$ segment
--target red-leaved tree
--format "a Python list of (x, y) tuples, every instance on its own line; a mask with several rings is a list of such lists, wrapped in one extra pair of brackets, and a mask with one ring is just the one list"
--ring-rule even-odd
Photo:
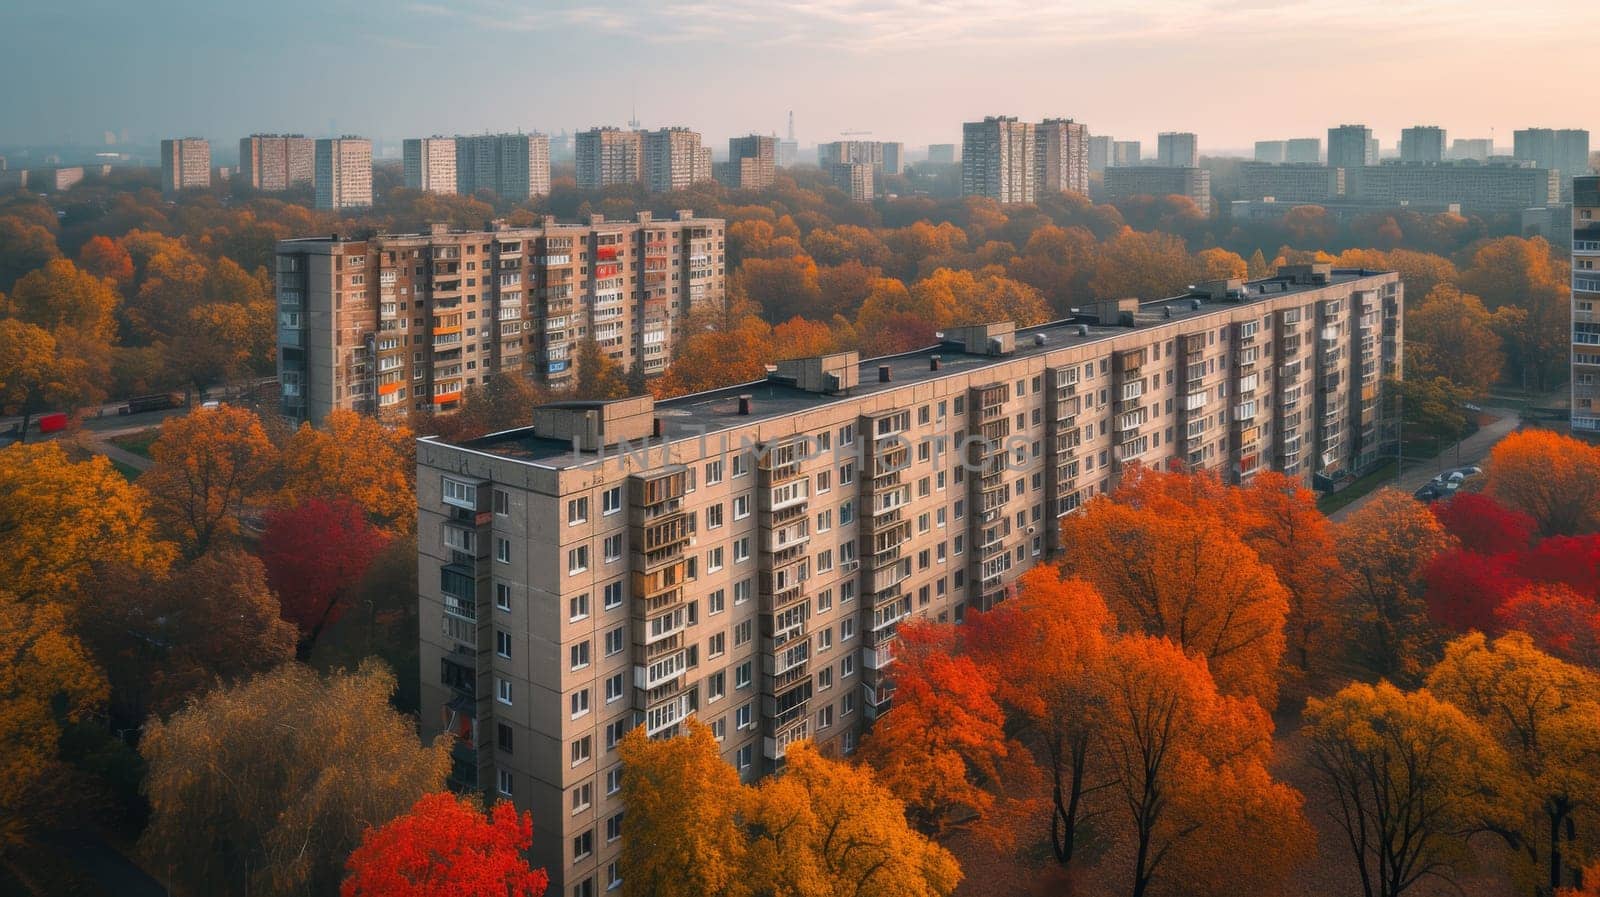
[(475, 801), (465, 800), (447, 792), (435, 792), (422, 796), (407, 813), (376, 829), (369, 828), (346, 862), (347, 876), (341, 887), (341, 897), (542, 897), (549, 883), (546, 871), (531, 869), (522, 853), (532, 844), (532, 814), (518, 814), (510, 802), (499, 802), (486, 814)]
[(1557, 536), (1546, 538), (1533, 548), (1520, 554), (1514, 572), (1528, 580), (1566, 584), (1579, 594), (1593, 598), (1600, 597), (1600, 533), (1586, 536)]
[(1426, 599), (1429, 617), (1437, 623), (1459, 632), (1476, 630), (1491, 635), (1499, 634), (1502, 626), (1496, 616), (1497, 609), (1529, 582), (1514, 572), (1519, 557), (1513, 552), (1489, 555), (1458, 549), (1445, 552), (1430, 562), (1425, 571)]
[(1532, 517), (1520, 511), (1510, 509), (1483, 493), (1463, 493), (1456, 495), (1448, 501), (1435, 503), (1430, 509), (1446, 531), (1457, 538), (1463, 550), (1487, 554), (1495, 554), (1528, 548), (1537, 525)]
[(387, 543), (387, 538), (371, 525), (361, 507), (350, 501), (314, 498), (270, 515), (260, 546), (260, 555), (265, 565), (268, 583), (278, 595), (284, 618), (297, 625), (302, 635), (301, 652), (304, 657), (325, 629), (338, 621), (348, 608), (353, 591)]
[(1504, 628), (1518, 630), (1528, 634), (1539, 648), (1568, 662), (1600, 668), (1600, 603), (1590, 597), (1579, 594), (1565, 584), (1540, 583), (1529, 586), (1516, 593), (1498, 609), (1497, 614)]

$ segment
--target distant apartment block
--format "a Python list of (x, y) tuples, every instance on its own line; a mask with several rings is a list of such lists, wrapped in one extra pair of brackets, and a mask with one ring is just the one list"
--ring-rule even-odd
[(878, 175), (897, 175), (903, 173), (903, 143), (895, 142), (847, 140), (825, 143), (818, 146), (818, 164), (825, 170), (830, 170), (833, 166), (863, 163), (870, 164)]
[(1113, 141), (1111, 167), (1131, 167), (1141, 165), (1143, 161), (1141, 142), (1136, 140), (1126, 141)]
[(575, 137), (576, 179), (578, 187), (585, 189), (599, 189), (620, 184), (637, 184), (643, 181), (643, 131), (623, 130), (613, 127), (602, 127), (577, 133)]
[(792, 167), (797, 164), (799, 155), (799, 145), (797, 141), (791, 138), (778, 140), (776, 149), (777, 155), (776, 163), (778, 167), (783, 168)]
[(82, 166), (57, 167), (47, 173), (47, 190), (54, 192), (60, 192), (68, 190), (82, 182), (85, 176), (85, 170)]
[(1400, 142), (1400, 160), (1404, 162), (1427, 163), (1437, 163), (1445, 160), (1446, 132), (1442, 127), (1419, 125), (1402, 130)]
[(771, 186), (775, 180), (776, 158), (775, 137), (752, 134), (748, 136), (729, 138), (728, 160), (723, 167), (722, 182), (733, 189), (764, 189)]
[(239, 139), (239, 177), (249, 188), (262, 192), (281, 192), (295, 187), (313, 184), (315, 165), (315, 141), (302, 135), (259, 134)]
[(1346, 196), (1365, 203), (1396, 206), (1413, 203), (1459, 203), (1463, 211), (1471, 213), (1520, 213), (1523, 209), (1554, 204), (1561, 198), (1557, 171), (1534, 167), (1529, 163), (1409, 163), (1390, 162), (1376, 166), (1366, 166), (1345, 171)]
[(1494, 153), (1492, 139), (1482, 138), (1457, 138), (1452, 140), (1448, 156), (1451, 161), (1466, 161), (1487, 162)]
[(1256, 163), (1275, 164), (1281, 164), (1287, 161), (1287, 143), (1283, 140), (1255, 141), (1253, 159)]
[(1571, 317), (1572, 343), (1570, 424), (1573, 431), (1593, 434), (1600, 431), (1600, 328), (1600, 316), (1596, 310), (1600, 303), (1600, 177), (1587, 176), (1574, 179), (1572, 187), (1572, 241), (1571, 246), (1572, 294)]
[(616, 886), (625, 837), (618, 741), (639, 725), (654, 739), (674, 736), (692, 715), (711, 728), (722, 756), (746, 783), (783, 769), (788, 746), (807, 738), (832, 756), (850, 756), (868, 727), (892, 706), (899, 622), (912, 619), (959, 623), (1014, 596), (1020, 575), (1060, 551), (1059, 522), (1134, 470), (1181, 462), (1238, 483), (1273, 469), (1311, 486), (1377, 468), (1396, 435), (1381, 394), (1383, 379), (1401, 375), (1403, 295), (1397, 275), (1301, 265), (1262, 280), (1213, 282), (1171, 299), (1094, 302), (1073, 319), (1020, 330), (1005, 320), (948, 328), (934, 346), (888, 358), (860, 359), (855, 352), (777, 362), (764, 380), (666, 401), (565, 402), (535, 409), (532, 426), (456, 445), (430, 436), (416, 446), (422, 736), (454, 738), (452, 785), (502, 799), (547, 821), (529, 859), (549, 872), (552, 895), (601, 895)]
[(1292, 138), (1285, 141), (1285, 162), (1289, 164), (1319, 164), (1321, 160), (1321, 154), (1322, 142), (1320, 138)]
[(401, 421), (412, 411), (450, 412), (459, 409), (464, 391), (495, 376), (523, 376), (556, 390), (571, 385), (578, 345), (592, 337), (604, 353), (625, 367), (651, 376), (664, 371), (691, 308), (720, 307), (725, 298), (724, 222), (680, 211), (674, 220), (658, 220), (645, 211), (629, 222), (605, 221), (598, 215), (587, 224), (558, 224), (552, 217), (533, 227), (513, 227), (499, 221), (482, 231), (454, 231), (441, 224), (424, 234), (390, 234), (350, 240), (322, 237), (282, 241), (277, 245), (276, 289), (279, 308), (278, 367), (284, 416), (317, 423), (338, 408)]
[(1185, 132), (1165, 132), (1158, 135), (1157, 167), (1188, 168), (1199, 167), (1199, 158), (1197, 134)]
[(834, 162), (823, 166), (829, 173), (833, 183), (848, 195), (853, 202), (871, 202), (874, 198), (876, 167), (869, 162)]
[(1091, 135), (1088, 140), (1088, 165), (1090, 173), (1101, 173), (1109, 166), (1112, 156), (1112, 148), (1113, 140), (1110, 136)]
[(1210, 186), (1210, 171), (1202, 168), (1178, 168), (1154, 166), (1111, 167), (1105, 172), (1104, 186), (1107, 199), (1113, 203), (1130, 199), (1136, 196), (1154, 196), (1181, 195), (1191, 199), (1203, 215), (1210, 215), (1212, 206)]
[(1370, 145), (1372, 141), (1370, 129), (1362, 125), (1342, 125), (1328, 130), (1328, 156), (1327, 163), (1329, 167), (1349, 169), (1377, 163), (1376, 154), (1371, 151)]
[(928, 160), (930, 164), (953, 165), (958, 161), (957, 144), (931, 144), (928, 148)]
[(1035, 128), (1036, 142), (1035, 158), (1038, 169), (1035, 179), (1036, 194), (1051, 193), (1073, 193), (1087, 197), (1089, 174), (1088, 145), (1089, 137), (1087, 126), (1070, 119), (1045, 119)]
[(1571, 182), (1574, 177), (1586, 174), (1591, 168), (1589, 131), (1581, 129), (1561, 129), (1533, 128), (1514, 131), (1513, 157), (1517, 160), (1531, 162), (1537, 166), (1558, 171), (1562, 182), (1562, 197), (1570, 197), (1572, 188)]
[(1280, 202), (1316, 203), (1341, 197), (1344, 193), (1345, 170), (1318, 165), (1271, 164), (1257, 162), (1240, 165), (1240, 193), (1243, 198), (1251, 200), (1275, 199)]
[(457, 193), (456, 139), (437, 136), (429, 138), (404, 139), (402, 156), (404, 184), (409, 189), (438, 194), (448, 195)]
[(670, 192), (688, 189), (693, 184), (711, 179), (713, 175), (711, 149), (703, 146), (700, 133), (683, 127), (674, 127), (642, 132), (642, 166), (646, 188), (652, 192)]
[(205, 138), (192, 138), (163, 139), (160, 144), (162, 189), (164, 195), (171, 196), (185, 190), (210, 188), (211, 182), (211, 153), (209, 143)]
[(370, 139), (346, 136), (340, 138), (320, 139), (315, 142), (315, 208), (329, 210), (369, 208), (373, 205), (372, 180), (372, 149)]
[(469, 196), (481, 190), (489, 190), (502, 199), (520, 202), (535, 196), (545, 196), (550, 192), (550, 140), (544, 134), (504, 133), (455, 137), (456, 192)]
[(1003, 204), (1035, 202), (1038, 171), (1036, 125), (1013, 118), (989, 116), (979, 122), (964, 122), (961, 167), (962, 195), (987, 197)]

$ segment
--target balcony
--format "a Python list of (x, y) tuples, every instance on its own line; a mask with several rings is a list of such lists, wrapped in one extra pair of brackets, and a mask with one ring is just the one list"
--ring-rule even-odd
[(641, 689), (652, 689), (681, 677), (687, 669), (687, 650), (679, 649), (647, 665), (635, 665), (635, 687)]

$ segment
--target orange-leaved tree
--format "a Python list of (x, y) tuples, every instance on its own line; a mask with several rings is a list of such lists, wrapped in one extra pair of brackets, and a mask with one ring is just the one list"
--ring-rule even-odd
[(1489, 458), (1487, 492), (1507, 507), (1534, 517), (1541, 535), (1577, 535), (1600, 530), (1600, 448), (1571, 437), (1545, 430), (1525, 430), (1508, 436), (1496, 444)]
[(1275, 706), (1280, 664), (1285, 646), (1284, 626), (1289, 607), (1288, 593), (1271, 570), (1226, 519), (1203, 506), (1192, 510), (1174, 496), (1211, 493), (1222, 489), (1209, 474), (1143, 472), (1127, 488), (1091, 502), (1061, 523), (1066, 570), (1085, 578), (1099, 589), (1123, 627), (1172, 640), (1185, 650), (1205, 657), (1219, 687), (1226, 693), (1254, 697), (1266, 707)]
[(738, 774), (720, 755), (719, 745), (708, 726), (691, 716), (681, 738), (650, 739), (641, 725), (623, 738), (618, 751), (623, 764), (622, 799), (627, 808), (628, 829), (620, 858), (623, 897), (701, 897), (705, 895), (747, 895), (746, 856), (748, 847), (738, 816), (742, 795)]
[(1336, 528), (1337, 553), (1344, 573), (1344, 623), (1355, 635), (1367, 662), (1383, 676), (1417, 679), (1427, 664), (1432, 634), (1422, 593), (1424, 575), (1430, 561), (1451, 547), (1454, 542), (1426, 507), (1404, 493), (1386, 487)]
[(1338, 595), (1339, 569), (1332, 524), (1316, 506), (1316, 496), (1297, 481), (1275, 471), (1261, 471), (1237, 495), (1234, 520), (1239, 532), (1263, 562), (1273, 569), (1288, 598), (1285, 632), (1291, 661), (1303, 672), (1308, 671), (1314, 656), (1324, 653), (1335, 638), (1338, 618), (1334, 604)]
[(151, 446), (152, 468), (140, 478), (140, 486), (149, 494), (152, 512), (165, 533), (177, 541), (192, 558), (206, 552), (214, 543), (236, 536), (247, 504), (262, 495), (276, 466), (277, 453), (256, 413), (244, 408), (226, 405), (211, 409), (196, 409), (192, 413), (168, 418), (162, 423), (159, 437)]
[(364, 833), (361, 842), (346, 861), (347, 875), (341, 886), (340, 897), (542, 897), (549, 883), (546, 872), (530, 868), (524, 853), (532, 844), (533, 832), (531, 813), (518, 814), (513, 804), (502, 800), (486, 813), (477, 798), (464, 798), (448, 792), (433, 792), (418, 799), (409, 812)]
[(390, 535), (410, 533), (416, 524), (415, 485), (415, 445), (409, 428), (385, 426), (369, 416), (337, 409), (328, 415), (321, 429), (303, 423), (283, 451), (284, 502), (290, 505), (309, 498), (348, 499), (362, 508), (377, 527)]
[(1051, 784), (1050, 844), (1059, 863), (1066, 864), (1073, 860), (1082, 824), (1093, 814), (1086, 808), (1092, 795), (1110, 784), (1103, 762), (1093, 752), (1101, 696), (1094, 686), (1116, 624), (1099, 592), (1083, 580), (1063, 580), (1053, 565), (1038, 565), (1020, 577), (1018, 597), (967, 619), (966, 642), (988, 676), (998, 683), (998, 695), (1019, 733), (1019, 739), (1030, 748)]
[[(1271, 778), (1272, 721), (1254, 700), (1221, 694), (1202, 657), (1190, 655), (1169, 639), (1132, 633), (1114, 641), (1097, 679), (1103, 720), (1096, 737), (1114, 775), (1117, 808), (1110, 821), (1133, 848), (1131, 895), (1142, 897), (1162, 882), (1191, 895), (1280, 894), (1287, 884), (1287, 878), (1311, 846), (1311, 833), (1303, 815), (1301, 794)], [(1259, 847), (1249, 863), (1238, 863), (1238, 846), (1246, 843)]]
[(908, 814), (921, 831), (938, 836), (960, 825), (981, 821), (996, 803), (1003, 764), (1013, 747), (1004, 730), (1004, 714), (996, 698), (997, 683), (983, 672), (971, 656), (958, 651), (955, 627), (918, 620), (900, 623), (894, 650), (894, 699), (890, 711), (877, 721), (859, 748), (858, 758), (873, 767), (881, 783), (906, 804)]

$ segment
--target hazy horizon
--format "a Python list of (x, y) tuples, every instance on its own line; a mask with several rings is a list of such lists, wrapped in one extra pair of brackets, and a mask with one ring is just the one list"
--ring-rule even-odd
[(1387, 148), (1409, 124), (1441, 124), (1452, 138), (1492, 137), (1504, 147), (1517, 127), (1591, 127), (1585, 107), (1593, 77), (1572, 36), (1600, 22), (1600, 4), (1578, 0), (1536, 0), (1513, 7), (1476, 0), (1354, 0), (1338, 6), (1265, 0), (1097, 0), (1059, 11), (1014, 0), (986, 3), (716, 0), (615, 4), (603, 10), (565, 2), (535, 6), (495, 0), (362, 3), (340, 0), (221, 5), (175, 0), (141, 11), (104, 0), (24, 0), (0, 36), (0, 75), (12, 88), (0, 104), (0, 144), (97, 143), (105, 130), (142, 138), (199, 134), (223, 145), (255, 131), (346, 132), (383, 138), (539, 128), (552, 132), (627, 122), (635, 109), (643, 126), (690, 125), (716, 146), (738, 132), (782, 133), (792, 108), (799, 141), (807, 146), (855, 129), (912, 146), (960, 142), (960, 122), (992, 114), (1075, 117), (1096, 133), (1153, 143), (1159, 130), (1195, 131), (1203, 153), (1248, 149), (1255, 140), (1315, 136), (1342, 122), (1366, 123)]

